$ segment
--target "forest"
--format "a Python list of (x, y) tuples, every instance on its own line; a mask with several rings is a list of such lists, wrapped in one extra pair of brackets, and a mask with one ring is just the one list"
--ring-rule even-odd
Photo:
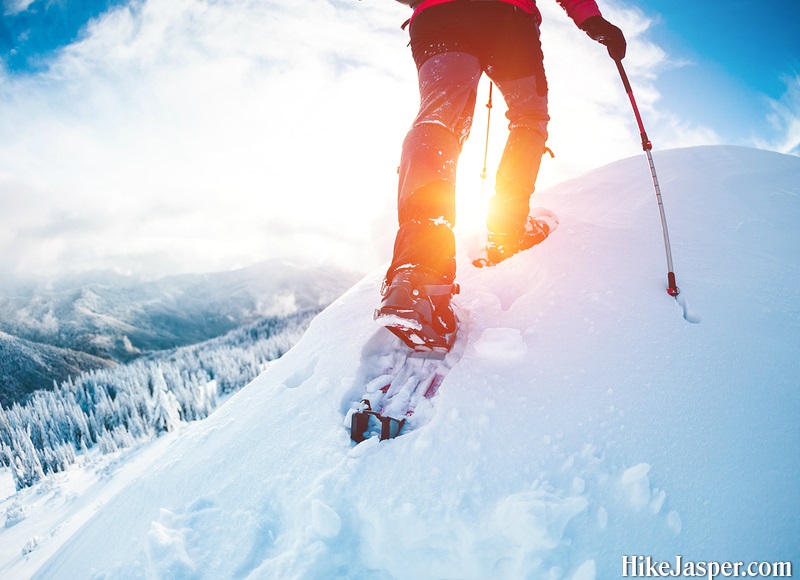
[(121, 365), (87, 372), (56, 385), (52, 391), (36, 391), (23, 404), (15, 403), (9, 408), (0, 408), (0, 466), (10, 467), (17, 490), (33, 485), (49, 474), (63, 471), (88, 449), (99, 448), (102, 453), (110, 453), (156, 437), (175, 428), (180, 424), (199, 420), (208, 416), (224, 397), (242, 388), (294, 345), (301, 337), (319, 309), (312, 309), (285, 316), (267, 318), (202, 343), (161, 352)]

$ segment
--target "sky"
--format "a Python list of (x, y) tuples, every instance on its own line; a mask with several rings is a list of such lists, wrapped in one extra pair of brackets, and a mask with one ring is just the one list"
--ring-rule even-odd
[[(367, 271), (389, 261), (395, 228), (396, 171), (400, 146), (418, 105), (415, 71), (400, 24), (408, 17), (407, 7), (388, 0), (81, 0), (3, 0), (0, 49), (0, 277), (50, 276), (102, 268), (149, 278), (178, 273), (226, 270), (277, 257)], [(625, 64), (657, 158), (657, 150), (722, 142), (800, 155), (800, 43), (795, 32), (800, 22), (800, 7), (795, 0), (704, 2), (645, 0), (599, 0), (604, 15), (623, 29), (630, 44)], [(537, 188), (542, 189), (618, 159), (642, 154), (635, 123), (615, 67), (604, 50), (575, 27), (554, 0), (541, 0), (543, 43), (550, 87), (550, 146), (557, 158), (545, 159)], [(479, 229), (505, 135), (502, 100), (495, 96), (489, 147), (489, 179), (481, 183), (488, 83), (482, 83), (473, 132), (459, 163), (459, 228)]]

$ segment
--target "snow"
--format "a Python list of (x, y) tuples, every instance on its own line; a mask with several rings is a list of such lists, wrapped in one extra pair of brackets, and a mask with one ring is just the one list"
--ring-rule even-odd
[(474, 348), (478, 355), (490, 361), (494, 361), (502, 363), (516, 359), (522, 358), (526, 354), (527, 350), (521, 331), (514, 328), (486, 328), (475, 343)]
[(0, 480), (0, 515), (5, 511), (4, 528), (0, 528), (0, 578), (29, 578), (44, 561), (58, 550), (87, 520), (132, 479), (143, 473), (179, 434), (174, 431), (146, 445), (106, 455), (93, 451), (83, 457), (80, 465), (71, 465), (66, 472), (56, 474), (30, 488), (14, 493), (14, 483), (9, 470), (3, 470)]
[(466, 234), (460, 239), (458, 308), (463, 326), (455, 347), (464, 353), (446, 376), (423, 424), (391, 441), (351, 444), (344, 422), (366, 352), (386, 330), (372, 322), (382, 271), (369, 275), (316, 318), (299, 344), (208, 418), (186, 429), (146, 468), (132, 469), (124, 487), (75, 532), (66, 532), (57, 551), (47, 540), (23, 558), (24, 534), (7, 535), (35, 517), (0, 532), (2, 546), (12, 545), (17, 559), (0, 569), (4, 577), (69, 578), (525, 578), (588, 580), (618, 577), (623, 555), (650, 555), (657, 560), (788, 561), (800, 559), (800, 495), (797, 490), (800, 461), (800, 263), (800, 158), (738, 147), (706, 147), (654, 152), (670, 228), (680, 302), (666, 294), (666, 270), (660, 222), (645, 156), (623, 160), (542, 192), (534, 200), (559, 216), (559, 229), (542, 244), (493, 268), (474, 269), (470, 264), (480, 246), (480, 236)]

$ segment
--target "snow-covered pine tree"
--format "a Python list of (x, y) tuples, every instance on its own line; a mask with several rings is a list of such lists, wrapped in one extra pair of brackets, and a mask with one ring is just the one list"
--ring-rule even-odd
[(180, 406), (175, 396), (168, 388), (161, 367), (157, 365), (153, 370), (152, 380), (154, 397), (153, 426), (158, 434), (174, 430), (180, 422)]
[(31, 486), (44, 477), (44, 472), (37, 452), (33, 445), (30, 435), (30, 427), (23, 430), (19, 428), (15, 429), (12, 450), (11, 466), (12, 474), (17, 491), (18, 490)]

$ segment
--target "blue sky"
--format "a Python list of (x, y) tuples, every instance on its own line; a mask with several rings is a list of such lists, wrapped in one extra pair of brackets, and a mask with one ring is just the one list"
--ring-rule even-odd
[[(395, 222), (396, 170), (400, 145), (418, 104), (415, 71), (400, 24), (408, 15), (407, 7), (390, 0), (82, 0), (3, 0), (0, 51), (0, 275), (27, 276), (105, 268), (150, 277), (174, 273), (228, 269), (275, 257), (326, 262), (361, 270), (376, 268), (390, 258)], [(686, 0), (600, 0), (605, 15), (623, 28), (630, 42), (626, 64), (654, 149), (713, 144), (735, 144), (800, 154), (799, 2), (792, 0), (690, 2)], [(550, 88), (550, 140), (556, 159), (544, 161), (538, 185), (540, 189), (642, 151), (632, 114), (614, 66), (603, 49), (578, 30), (553, 0), (540, 0), (543, 41)], [(481, 106), (459, 167), (459, 225), (465, 229), (481, 227), (485, 205), (479, 177), (483, 154), (486, 109)], [(486, 191), (505, 138), (501, 105), (496, 96)], [(489, 85), (483, 83), (478, 102), (484, 104)]]
[(659, 87), (665, 101), (688, 116), (711, 125), (727, 140), (745, 140), (763, 128), (764, 115), (770, 111), (768, 99), (780, 100), (788, 90), (785, 82), (800, 75), (800, 4), (795, 0), (715, 0), (707, 1), (685, 0), (636, 0), (628, 5), (637, 5), (655, 21), (649, 34), (651, 38), (669, 52), (671, 59), (688, 61), (685, 66), (663, 74)]

